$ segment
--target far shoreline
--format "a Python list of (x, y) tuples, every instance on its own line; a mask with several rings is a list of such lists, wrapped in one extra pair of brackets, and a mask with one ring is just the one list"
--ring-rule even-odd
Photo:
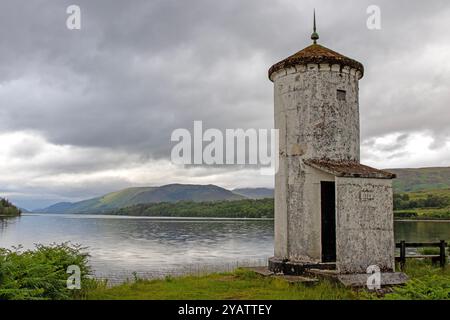
[(416, 218), (418, 219), (412, 218), (400, 218), (398, 219), (394, 218), (394, 221), (403, 222), (450, 222), (450, 219), (444, 218), (446, 219), (432, 218)]
[(34, 212), (30, 213), (25, 213), (21, 215), (24, 216), (72, 216), (92, 218), (106, 218), (104, 217), (113, 218), (136, 219), (163, 220), (195, 220), (232, 221), (274, 221), (274, 218), (256, 218), (234, 217), (185, 217), (163, 216), (150, 216), (128, 215), (115, 215), (99, 213), (43, 213)]
[[(100, 218), (104, 217), (113, 218), (136, 219), (163, 220), (206, 220), (221, 221), (219, 220), (228, 221), (274, 221), (274, 218), (257, 218), (235, 217), (192, 217), (158, 216), (151, 216), (129, 215), (118, 215), (103, 213), (48, 213), (30, 212), (22, 213), (21, 216), (28, 216), (26, 215), (35, 216), (72, 216), (92, 218)], [(399, 222), (445, 222), (450, 223), (450, 219), (446, 218), (443, 219), (422, 217), (418, 218), (405, 218), (394, 218), (394, 221)], [(16, 216), (4, 216), (0, 215), (0, 217), (18, 217)]]

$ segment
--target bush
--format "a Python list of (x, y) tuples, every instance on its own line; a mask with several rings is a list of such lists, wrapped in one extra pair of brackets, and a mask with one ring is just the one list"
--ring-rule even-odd
[(439, 255), (440, 253), (440, 248), (431, 247), (429, 248), (422, 248), (418, 249), (418, 252), (423, 255)]
[(399, 193), (400, 194), (395, 193), (393, 199), (394, 210), (403, 210), (419, 208), (442, 208), (450, 205), (450, 201), (448, 197), (429, 193), (424, 197), (416, 198), (411, 200), (409, 194)]
[(36, 249), (23, 251), (21, 247), (10, 250), (0, 248), (0, 300), (35, 299), (70, 299), (75, 297), (80, 294), (79, 290), (71, 290), (67, 289), (67, 280), (70, 274), (66, 273), (67, 269), (70, 265), (75, 265), (79, 267), (81, 272), (81, 279), (82, 287), (89, 282), (90, 269), (87, 262), (88, 254), (84, 252), (85, 248), (67, 243), (61, 244), (52, 244), (48, 246), (40, 245), (36, 245)]
[(450, 277), (441, 276), (437, 275), (427, 275), (420, 279), (413, 279), (407, 282), (405, 286), (401, 287), (396, 287), (393, 293), (386, 296), (387, 299), (404, 300), (443, 300), (450, 299)]
[(413, 211), (398, 211), (394, 212), (395, 217), (400, 218), (414, 218), (418, 216), (417, 212)]
[(21, 210), (16, 207), (9, 201), (7, 199), (1, 198), (0, 199), (0, 216), (17, 216), (21, 214)]

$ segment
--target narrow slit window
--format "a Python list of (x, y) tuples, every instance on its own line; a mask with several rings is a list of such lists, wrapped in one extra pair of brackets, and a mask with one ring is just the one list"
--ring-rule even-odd
[(346, 101), (346, 91), (344, 90), (337, 90), (337, 100), (340, 101)]

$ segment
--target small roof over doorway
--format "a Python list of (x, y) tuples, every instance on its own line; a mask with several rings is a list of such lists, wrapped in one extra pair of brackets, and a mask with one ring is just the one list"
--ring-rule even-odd
[(362, 178), (385, 179), (392, 179), (397, 178), (395, 174), (385, 171), (373, 168), (359, 163), (355, 161), (345, 161), (343, 160), (339, 161), (327, 159), (308, 159), (303, 162), (312, 167), (331, 174), (338, 177)]

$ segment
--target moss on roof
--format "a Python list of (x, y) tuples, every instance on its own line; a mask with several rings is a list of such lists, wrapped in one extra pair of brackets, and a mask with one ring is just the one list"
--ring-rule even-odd
[(382, 170), (377, 169), (361, 164), (355, 161), (349, 161), (341, 160), (341, 161), (326, 159), (308, 159), (303, 162), (310, 166), (323, 171), (334, 175), (340, 177), (364, 178), (385, 179), (393, 179), (397, 176), (395, 174)]
[(290, 67), (297, 65), (314, 64), (326, 63), (331, 64), (337, 64), (343, 66), (348, 66), (356, 69), (361, 72), (361, 78), (364, 73), (364, 68), (362, 64), (357, 61), (342, 55), (336, 52), (321, 45), (317, 44), (313, 44), (309, 46), (272, 66), (269, 70), (269, 80), (274, 72)]

